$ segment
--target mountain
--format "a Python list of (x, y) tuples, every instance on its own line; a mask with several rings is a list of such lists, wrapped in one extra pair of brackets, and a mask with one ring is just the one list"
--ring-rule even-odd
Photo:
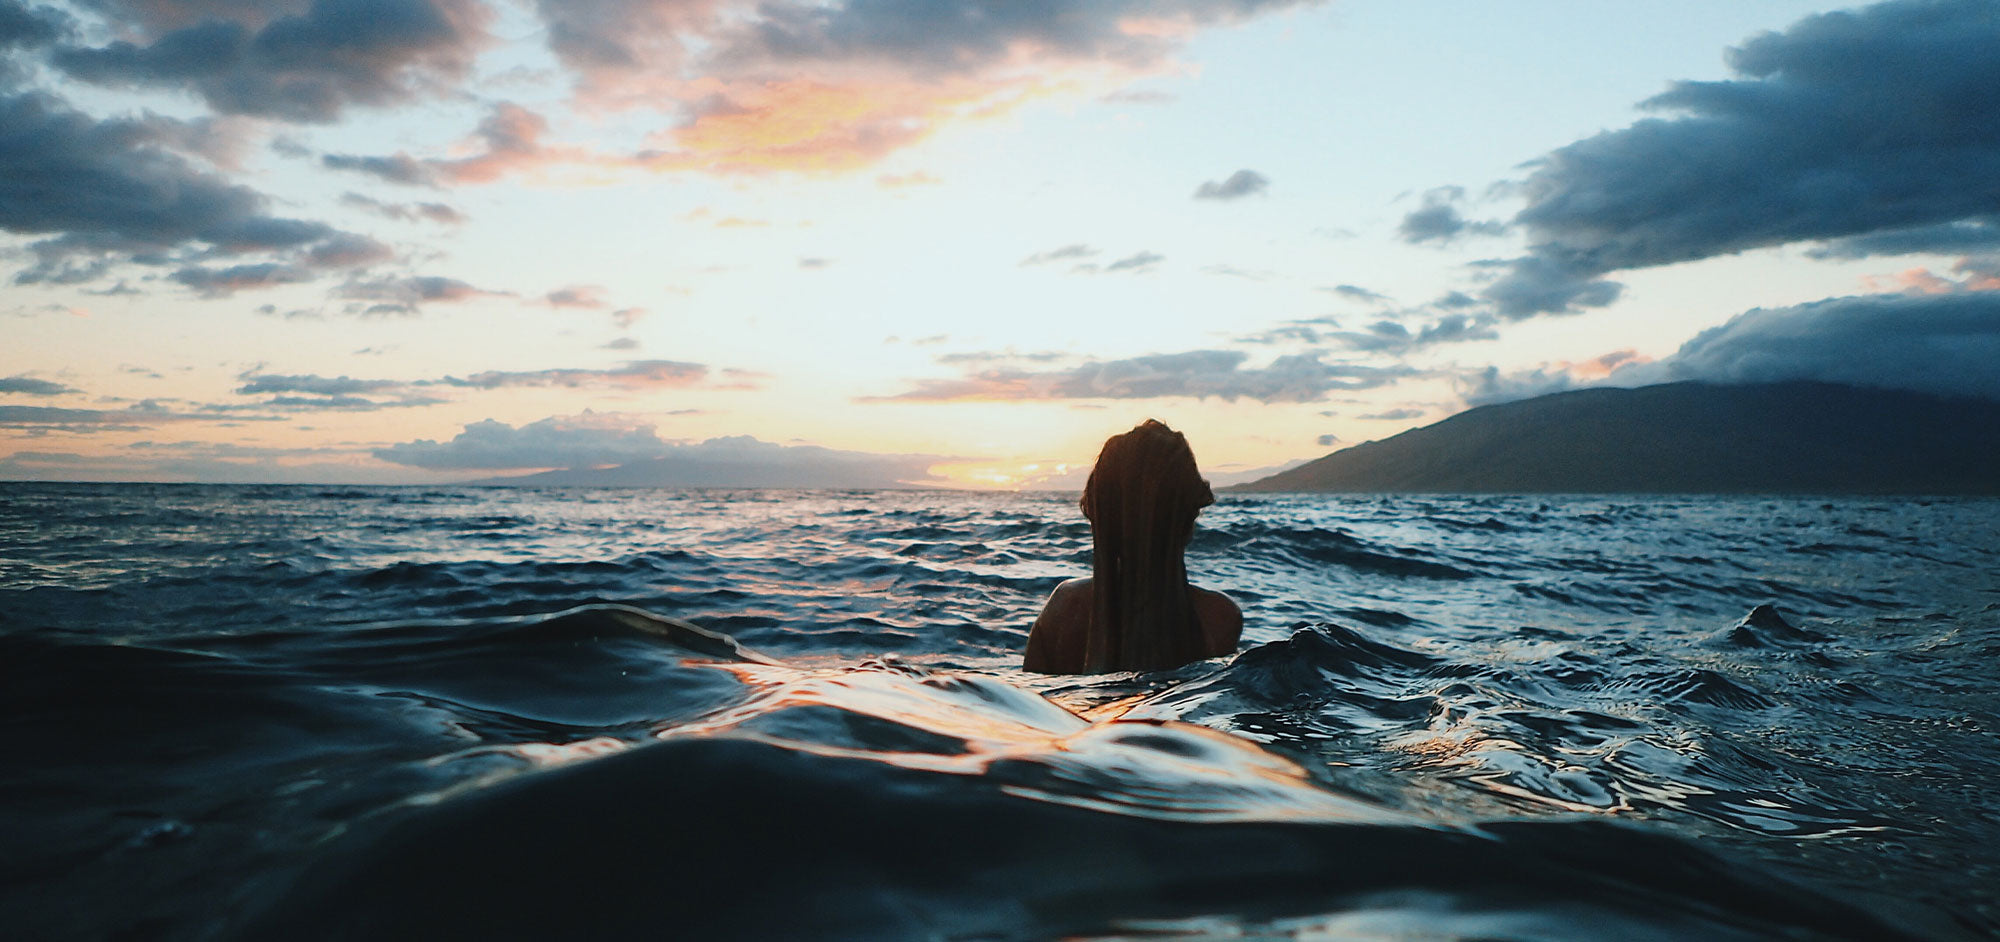
[(1229, 490), (1242, 492), (1639, 493), (2000, 494), (2000, 402), (1808, 382), (1724, 386), (1687, 382), (1635, 388), (1593, 388), (1480, 407), (1381, 441), (1364, 443)]

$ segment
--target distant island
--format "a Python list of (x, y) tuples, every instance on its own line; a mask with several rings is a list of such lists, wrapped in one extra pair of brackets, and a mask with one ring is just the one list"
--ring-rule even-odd
[(1381, 441), (1359, 444), (1274, 475), (1226, 489), (1234, 492), (1696, 493), (2000, 495), (2000, 402), (1811, 382), (1727, 386), (1685, 382), (1636, 388), (1590, 388), (1476, 408)]

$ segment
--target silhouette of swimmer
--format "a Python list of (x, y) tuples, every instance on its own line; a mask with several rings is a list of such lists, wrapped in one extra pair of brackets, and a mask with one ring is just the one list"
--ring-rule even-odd
[(1243, 620), (1238, 606), (1225, 595), (1189, 584), (1183, 558), (1199, 510), (1214, 501), (1210, 485), (1200, 476), (1186, 438), (1158, 421), (1151, 420), (1106, 441), (1089, 478), (1079, 506), (1092, 525), (1094, 577), (1066, 580), (1054, 590), (1030, 632), (1023, 668), (1044, 673), (1089, 673), (1170, 668), (1235, 651)]

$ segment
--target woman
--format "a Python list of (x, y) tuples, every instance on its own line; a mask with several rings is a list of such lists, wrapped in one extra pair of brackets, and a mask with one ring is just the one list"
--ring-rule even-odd
[(1213, 502), (1212, 490), (1199, 474), (1185, 437), (1157, 421), (1149, 420), (1129, 432), (1106, 441), (1084, 491), (1080, 507), (1092, 526), (1094, 577), (1069, 580), (1056, 587), (1031, 631), (1024, 660), (1026, 670), (1050, 673), (1098, 673), (1111, 671), (1164, 669), (1233, 652), (1241, 635), (1241, 611), (1227, 596), (1188, 584), (1184, 556), (1199, 509)]

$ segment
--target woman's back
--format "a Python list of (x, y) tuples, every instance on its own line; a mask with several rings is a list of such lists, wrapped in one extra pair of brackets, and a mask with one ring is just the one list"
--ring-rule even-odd
[[(1023, 665), (1026, 670), (1048, 673), (1086, 673), (1087, 641), (1095, 608), (1095, 587), (1091, 576), (1064, 581), (1053, 591), (1031, 631)], [(1194, 609), (1204, 643), (1203, 658), (1223, 656), (1234, 652), (1240, 640), (1242, 617), (1239, 607), (1225, 594), (1191, 585), (1187, 586), (1189, 602)], [(1128, 669), (1121, 666), (1110, 666), (1108, 670)]]

